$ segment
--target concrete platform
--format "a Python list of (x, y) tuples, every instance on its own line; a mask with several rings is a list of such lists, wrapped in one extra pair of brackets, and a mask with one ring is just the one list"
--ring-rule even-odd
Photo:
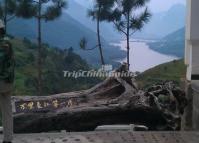
[[(97, 132), (77, 133), (51, 133), (31, 134), (19, 134), (15, 135), (15, 139), (12, 143), (199, 143), (199, 132), (134, 132), (128, 131), (130, 132), (122, 131), (107, 131), (105, 132)], [(0, 135), (0, 139), (2, 140), (2, 135)]]

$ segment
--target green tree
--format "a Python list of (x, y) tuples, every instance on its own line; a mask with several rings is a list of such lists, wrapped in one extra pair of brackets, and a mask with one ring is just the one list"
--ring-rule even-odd
[[(127, 50), (127, 59), (128, 69), (129, 71), (130, 64), (129, 60), (130, 44), (130, 36), (132, 36), (135, 32), (140, 31), (149, 20), (151, 16), (151, 15), (146, 5), (150, 0), (116, 0), (117, 9), (113, 15), (112, 20), (116, 27), (118, 31), (124, 34), (126, 38)], [(144, 7), (144, 11), (142, 13), (141, 11)]]
[[(92, 18), (92, 20), (95, 20), (97, 24), (97, 35), (98, 43), (97, 47), (99, 47), (100, 54), (101, 60), (101, 64), (104, 65), (105, 63), (103, 55), (102, 45), (100, 35), (100, 22), (105, 21), (107, 21), (112, 13), (112, 9), (114, 5), (114, 1), (116, 0), (95, 0), (94, 3), (94, 4), (93, 8), (88, 11), (88, 16)], [(84, 43), (85, 41), (81, 42), (80, 45), (81, 47), (81, 44), (86, 44)], [(96, 47), (92, 48), (93, 49)]]
[(0, 2), (0, 18), (4, 21), (5, 27), (5, 31), (7, 34), (7, 26), (8, 22), (15, 18), (15, 14), (17, 6), (16, 8), (16, 0), (3, 0), (1, 1)]
[(35, 18), (37, 19), (38, 29), (37, 28), (38, 36), (37, 40), (38, 42), (38, 58), (37, 62), (38, 76), (37, 83), (38, 81), (38, 95), (42, 95), (42, 86), (43, 88), (42, 79), (42, 50), (43, 52), (42, 45), (42, 35), (41, 31), (42, 27), (42, 20), (47, 21), (45, 22), (54, 20), (59, 17), (60, 17), (62, 13), (62, 9), (66, 6), (66, 1), (64, 0), (17, 0), (18, 2), (16, 14), (18, 17), (27, 18), (25, 19), (31, 18)]

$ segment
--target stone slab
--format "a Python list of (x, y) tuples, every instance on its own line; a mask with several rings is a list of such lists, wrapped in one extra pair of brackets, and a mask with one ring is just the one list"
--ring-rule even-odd
[[(14, 135), (15, 139), (14, 139), (13, 143), (198, 143), (199, 141), (199, 132), (143, 132), (123, 131), (108, 131), (104, 132), (94, 132), (74, 133), (67, 133), (61, 132), (63, 133), (50, 133), (30, 134), (18, 134)], [(0, 135), (0, 140), (2, 140), (2, 135)]]

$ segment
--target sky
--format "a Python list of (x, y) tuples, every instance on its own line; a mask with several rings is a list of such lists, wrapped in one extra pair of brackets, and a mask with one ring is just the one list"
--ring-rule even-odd
[(174, 5), (177, 4), (184, 4), (184, 5), (186, 4), (186, 0), (151, 0), (150, 4), (149, 2), (149, 7), (152, 12), (156, 12), (156, 13), (164, 11), (166, 11)]
[[(177, 4), (184, 4), (184, 5), (186, 4), (186, 0), (151, 0), (149, 4), (148, 3), (150, 10), (151, 11), (155, 13), (158, 13), (164, 11), (166, 11), (174, 5)], [(74, 0), (83, 5), (88, 5), (88, 2), (93, 0)]]

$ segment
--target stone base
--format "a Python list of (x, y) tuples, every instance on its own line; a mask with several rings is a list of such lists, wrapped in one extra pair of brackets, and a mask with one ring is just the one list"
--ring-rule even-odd
[(192, 82), (193, 97), (193, 121), (192, 119), (193, 123), (193, 129), (195, 130), (199, 130), (199, 81), (194, 81), (196, 82)]

